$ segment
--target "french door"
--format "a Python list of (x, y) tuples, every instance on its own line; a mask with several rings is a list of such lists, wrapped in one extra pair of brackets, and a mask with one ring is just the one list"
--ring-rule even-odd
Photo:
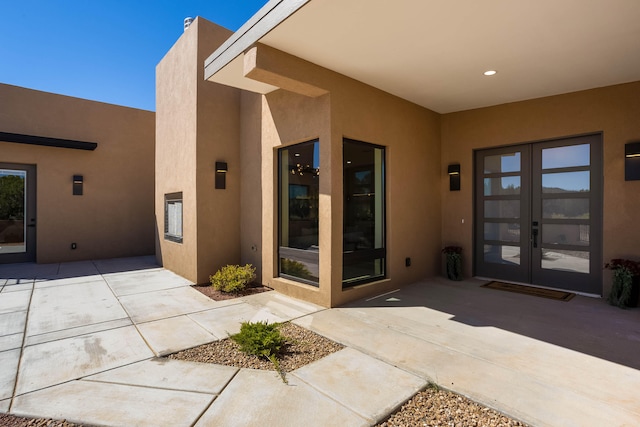
[(36, 169), (35, 165), (27, 165), (0, 163), (0, 263), (27, 262), (35, 261), (36, 257), (35, 214), (35, 208), (36, 196), (35, 192), (36, 184), (35, 177)]
[(475, 245), (474, 258), (476, 275), (491, 278), (532, 284), (593, 294), (602, 294), (602, 153), (601, 134), (477, 151), (475, 162)]

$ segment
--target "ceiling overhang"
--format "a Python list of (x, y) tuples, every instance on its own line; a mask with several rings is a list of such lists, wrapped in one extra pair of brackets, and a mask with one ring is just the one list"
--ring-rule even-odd
[[(347, 76), (441, 113), (472, 109), (640, 80), (640, 0), (585, 1), (581, 0), (485, 0), (428, 0), (271, 0), (205, 61), (205, 79), (260, 93), (268, 93), (279, 86), (252, 79), (247, 72), (245, 55), (258, 43)], [(495, 76), (485, 77), (483, 72), (492, 69), (499, 71)]]

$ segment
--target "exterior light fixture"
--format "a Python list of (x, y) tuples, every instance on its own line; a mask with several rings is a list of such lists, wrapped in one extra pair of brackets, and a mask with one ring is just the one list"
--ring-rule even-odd
[(73, 181), (72, 194), (75, 195), (83, 195), (83, 175), (73, 175)]
[(460, 191), (461, 186), (460, 183), (460, 164), (449, 164), (448, 167), (448, 172), (450, 184), (450, 191)]
[(492, 76), (498, 73), (496, 72), (498, 71), (492, 70), (488, 70), (483, 73), (484, 76)]
[(634, 142), (625, 144), (625, 181), (640, 180), (640, 142)]
[(221, 162), (215, 161), (215, 189), (226, 189), (226, 174), (228, 171), (228, 166), (226, 162)]

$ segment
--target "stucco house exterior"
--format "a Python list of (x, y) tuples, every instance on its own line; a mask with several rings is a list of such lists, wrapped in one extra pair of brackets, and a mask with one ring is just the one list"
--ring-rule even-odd
[[(423, 278), (440, 274), (443, 245), (462, 246), (465, 274), (599, 295), (607, 294), (611, 278), (601, 270), (606, 259), (639, 256), (639, 181), (625, 179), (625, 168), (638, 167), (628, 150), (640, 139), (640, 75), (638, 5), (627, 0), (612, 4), (576, 2), (427, 2), (408, 0), (393, 2), (273, 0), (234, 34), (199, 17), (166, 55), (157, 68), (156, 219), (166, 218), (156, 253), (163, 265), (199, 283), (221, 265), (241, 262), (256, 265), (262, 282), (284, 293), (329, 307), (386, 292)], [(459, 190), (450, 190), (450, 172), (460, 184)], [(498, 70), (494, 76), (483, 76), (487, 70)]]
[[(215, 271), (226, 264), (253, 263), (262, 283), (286, 294), (329, 307), (381, 294), (442, 272), (442, 247), (454, 244), (463, 248), (464, 274), (601, 296), (608, 293), (612, 281), (601, 266), (612, 257), (640, 258), (639, 182), (640, 100), (640, 4), (634, 0), (584, 3), (580, 0), (557, 2), (471, 1), (271, 0), (236, 33), (198, 17), (158, 64), (156, 71), (156, 114), (148, 113), (0, 85), (18, 109), (0, 109), (0, 131), (99, 144), (95, 150), (39, 146), (0, 142), (1, 163), (36, 165), (38, 176), (38, 262), (156, 253), (158, 263), (196, 283), (206, 283)], [(84, 176), (84, 196), (72, 196), (72, 176)], [(70, 250), (69, 233), (60, 232), (62, 225), (77, 232), (78, 249)], [(60, 109), (32, 109), (44, 99), (60, 103)], [(83, 117), (54, 112), (78, 110)], [(108, 242), (91, 251), (91, 241)]]
[[(38, 91), (0, 83), (0, 184), (17, 183), (20, 194), (19, 213), (0, 210), (0, 262), (29, 262), (47, 263), (154, 254), (155, 229), (153, 207), (154, 178), (155, 114), (151, 112)], [(3, 198), (3, 203), (7, 208), (8, 200)]]

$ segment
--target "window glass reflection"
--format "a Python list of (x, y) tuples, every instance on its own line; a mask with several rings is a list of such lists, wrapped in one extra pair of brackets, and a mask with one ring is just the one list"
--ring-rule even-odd
[(313, 141), (288, 147), (280, 150), (280, 172), (279, 176), (280, 198), (280, 230), (279, 269), (280, 275), (313, 284), (318, 284), (319, 278), (318, 213), (319, 193), (319, 141)]
[(582, 198), (578, 199), (574, 198), (568, 198), (566, 199), (543, 199), (542, 203), (543, 211), (543, 218), (548, 219), (590, 219), (590, 213), (589, 206), (590, 200), (586, 198)]
[(508, 176), (510, 177), (492, 178), (484, 178), (484, 195), (487, 196), (510, 195), (520, 195), (520, 176)]
[(384, 160), (384, 148), (356, 141), (345, 140), (343, 147), (343, 186), (344, 190), (343, 221), (343, 286), (347, 287), (385, 277), (385, 227)]
[(510, 153), (492, 156), (486, 156), (484, 159), (484, 174), (493, 173), (500, 173), (519, 172), (521, 168), (521, 152), (513, 152), (515, 153)]
[(22, 253), (26, 252), (26, 243), (25, 239), (26, 233), (25, 215), (26, 199), (26, 171), (0, 169), (0, 254), (13, 253)]
[(564, 271), (589, 274), (590, 268), (590, 263), (589, 261), (590, 253), (586, 251), (581, 251), (559, 250), (548, 248), (542, 248), (542, 254), (541, 267), (544, 269)]
[(484, 205), (485, 210), (484, 215), (485, 218), (520, 218), (520, 200), (485, 200)]
[(500, 245), (484, 245), (484, 262), (488, 263), (512, 265), (520, 265), (520, 247), (516, 246)]
[(552, 173), (546, 173), (542, 175), (542, 192), (548, 194), (554, 193), (577, 192), (590, 192), (590, 171), (580, 171), (578, 172)]
[(581, 145), (566, 146), (544, 149), (542, 151), (542, 168), (546, 169), (584, 166), (590, 166), (590, 144), (583, 144)]
[(542, 228), (542, 241), (544, 244), (557, 245), (588, 246), (590, 241), (590, 230), (589, 225), (579, 224), (544, 224)]
[(484, 239), (489, 240), (509, 242), (513, 242), (517, 243), (520, 242), (520, 223), (484, 223)]

